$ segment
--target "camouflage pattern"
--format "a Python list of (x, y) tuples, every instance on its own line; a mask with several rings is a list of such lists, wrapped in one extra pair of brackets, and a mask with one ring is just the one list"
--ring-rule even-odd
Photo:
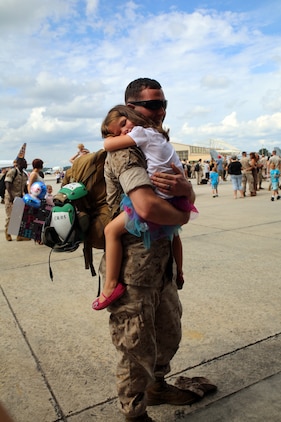
[[(7, 173), (5, 178), (5, 182), (10, 182), (11, 184), (11, 189), (13, 197), (21, 197), (23, 196), (25, 187), (27, 183), (28, 178), (27, 174), (23, 171), (21, 173), (18, 169), (14, 168), (11, 168)], [(6, 191), (5, 195), (6, 195), (8, 199), (9, 197), (7, 190)]]
[[(146, 388), (153, 380), (155, 376), (165, 376), (170, 370), (170, 362), (177, 350), (181, 339), (181, 318), (182, 310), (175, 281), (172, 276), (172, 269), (173, 261), (170, 241), (163, 239), (153, 242), (150, 249), (145, 249), (141, 239), (126, 233), (122, 238), (123, 246), (123, 258), (120, 279), (128, 286), (125, 294), (107, 309), (111, 312), (110, 319), (110, 330), (113, 343), (120, 354), (120, 359), (117, 366), (117, 387), (121, 411), (128, 416), (136, 417), (144, 413), (146, 406)], [(122, 192), (128, 192), (137, 187), (151, 184), (145, 169), (146, 165), (145, 160), (140, 150), (136, 148), (129, 148), (109, 154), (105, 166), (105, 175), (106, 179), (109, 205), (113, 207), (119, 203)], [(101, 275), (105, 275), (105, 263), (103, 258), (100, 267)]]
[(246, 186), (248, 182), (248, 187), (250, 192), (255, 192), (254, 182), (254, 178), (252, 172), (252, 170), (247, 170), (246, 172), (246, 169), (250, 167), (250, 163), (249, 158), (245, 157), (242, 157), (240, 161), (242, 166), (242, 189), (245, 193), (246, 191)]
[[(5, 179), (5, 183), (6, 181), (11, 183), (11, 192), (13, 196), (13, 198), (18, 197), (22, 197), (24, 193), (24, 190), (28, 180), (28, 176), (27, 175), (24, 171), (20, 172), (17, 168), (11, 168), (7, 173)], [(13, 202), (11, 202), (9, 193), (8, 192), (6, 188), (4, 199), (6, 215), (5, 230), (6, 232), (8, 227), (11, 215)]]

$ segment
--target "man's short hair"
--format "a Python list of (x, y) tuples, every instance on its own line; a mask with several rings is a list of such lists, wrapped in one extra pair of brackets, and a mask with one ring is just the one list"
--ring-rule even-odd
[(139, 78), (135, 80), (131, 82), (130, 82), (125, 91), (125, 103), (126, 105), (130, 99), (130, 101), (134, 100), (135, 101), (139, 100), (141, 91), (147, 88), (152, 89), (160, 89), (162, 88), (159, 82), (154, 79), (146, 78)]
[(22, 167), (25, 168), (27, 167), (27, 163), (25, 158), (17, 157), (15, 161), (16, 161), (17, 165), (22, 164)]

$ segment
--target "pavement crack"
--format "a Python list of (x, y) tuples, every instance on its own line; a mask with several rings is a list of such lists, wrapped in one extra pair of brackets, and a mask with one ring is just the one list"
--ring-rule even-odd
[(197, 364), (192, 366), (190, 366), (180, 371), (174, 373), (169, 376), (173, 377), (189, 370), (201, 367), (203, 365), (218, 361), (224, 358), (235, 354), (240, 351), (245, 350), (256, 345), (261, 343), (265, 343), (266, 341), (276, 339), (281, 336), (281, 332), (279, 332), (264, 338), (248, 344), (235, 349), (220, 355), (204, 360)]
[(22, 335), (23, 338), (35, 362), (37, 370), (42, 375), (43, 381), (51, 396), (50, 401), (53, 407), (56, 414), (60, 421), (67, 422), (67, 420), (61, 408), (54, 392), (41, 365), (39, 360), (30, 343), (28, 339), (25, 331), (16, 315), (10, 302), (1, 285), (0, 288), (12, 315), (17, 326)]

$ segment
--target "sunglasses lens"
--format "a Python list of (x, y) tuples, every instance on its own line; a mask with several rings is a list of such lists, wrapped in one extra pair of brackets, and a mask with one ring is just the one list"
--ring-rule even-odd
[(165, 111), (167, 107), (167, 100), (148, 100), (146, 101), (141, 101), (131, 102), (132, 104), (141, 106), (148, 109), (153, 110), (158, 110), (162, 107)]
[(152, 110), (157, 110), (161, 108), (162, 108), (166, 109), (167, 105), (167, 101), (165, 100), (150, 100), (152, 101), (147, 101), (145, 107)]

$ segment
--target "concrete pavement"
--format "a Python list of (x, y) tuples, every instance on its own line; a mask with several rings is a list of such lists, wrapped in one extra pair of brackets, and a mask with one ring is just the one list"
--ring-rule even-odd
[[(192, 422), (235, 421), (281, 421), (281, 293), (280, 270), (281, 223), (281, 201), (271, 202), (267, 189), (258, 192), (257, 197), (233, 200), (230, 181), (219, 184), (219, 198), (212, 198), (210, 185), (195, 186), (200, 216), (183, 228), (181, 236), (184, 249), (184, 270), (186, 282), (180, 294), (183, 306), (183, 336), (181, 346), (172, 363), (171, 382), (179, 375), (209, 377), (218, 387), (218, 391), (192, 406), (161, 406), (148, 408), (149, 415), (159, 422), (187, 421)], [(0, 400), (17, 422), (105, 422), (122, 421), (124, 417), (118, 412), (115, 384), (115, 368), (117, 357), (109, 336), (107, 311), (93, 312), (90, 305), (97, 294), (97, 277), (93, 278), (84, 268), (82, 248), (72, 253), (52, 254), (50, 259), (55, 281), (50, 282), (48, 268), (49, 248), (37, 245), (33, 242), (7, 242), (4, 237), (4, 205), (0, 206), (1, 319), (1, 381)], [(96, 269), (102, 255), (101, 251), (94, 250), (94, 261)], [(51, 180), (56, 192), (58, 186)]]

